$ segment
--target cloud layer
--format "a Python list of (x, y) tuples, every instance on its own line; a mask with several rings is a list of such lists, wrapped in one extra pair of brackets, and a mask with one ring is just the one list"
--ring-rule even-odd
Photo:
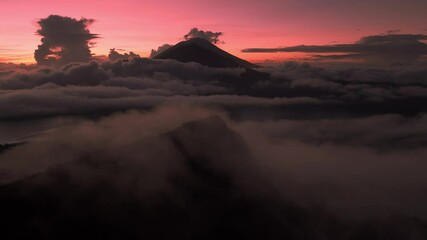
[(113, 48), (114, 49), (110, 49), (110, 54), (109, 52), (108, 58), (110, 61), (125, 60), (129, 60), (135, 58), (140, 58), (140, 56), (131, 51), (128, 53), (124, 53), (122, 54), (117, 51)]
[[(332, 65), (314, 66), (306, 63), (284, 62), (255, 69), (235, 68), (212, 68), (195, 63), (142, 58), (133, 53), (120, 53), (112, 48), (109, 60), (71, 63), (56, 66), (0, 64), (0, 193), (1, 231), (4, 237), (39, 237), (45, 239), (80, 238), (82, 233), (93, 238), (116, 239), (121, 238), (247, 239), (424, 239), (427, 235), (425, 160), (427, 153), (427, 67), (416, 63), (377, 68), (354, 65)], [(355, 45), (371, 46), (394, 45), (400, 41), (407, 45), (409, 37), (386, 39), (382, 36), (365, 38)]]
[(77, 63), (66, 65), (61, 68), (48, 68), (29, 66), (5, 65), (0, 76), (0, 118), (5, 119), (47, 116), (65, 114), (77, 115), (90, 113), (100, 114), (129, 109), (145, 109), (169, 102), (191, 102), (195, 104), (210, 104), (228, 108), (236, 116), (249, 113), (253, 116), (263, 117), (268, 111), (270, 116), (293, 118), (310, 118), (363, 116), (374, 114), (392, 114), (415, 115), (426, 110), (426, 77), (427, 71), (424, 66), (384, 69), (354, 68), (328, 69), (290, 62), (262, 69), (263, 74), (243, 69), (232, 69), (210, 68), (194, 63), (180, 63), (175, 61), (135, 58), (128, 62), (103, 62)]

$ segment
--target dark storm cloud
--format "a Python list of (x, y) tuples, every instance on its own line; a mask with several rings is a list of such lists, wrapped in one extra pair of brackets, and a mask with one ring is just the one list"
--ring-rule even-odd
[(37, 63), (45, 65), (58, 63), (61, 64), (72, 62), (86, 62), (91, 60), (92, 56), (89, 45), (93, 43), (90, 41), (98, 38), (98, 34), (91, 34), (87, 27), (94, 22), (94, 20), (83, 18), (79, 20), (73, 18), (56, 15), (50, 15), (48, 18), (41, 19), (37, 22), (41, 28), (36, 33), (42, 37), (41, 41), (42, 43), (35, 51), (34, 56)]
[[(244, 52), (292, 52), (315, 53), (344, 53), (341, 55), (332, 55), (330, 59), (371, 59), (375, 60), (401, 62), (403, 63), (415, 61), (421, 57), (427, 55), (427, 44), (421, 41), (427, 40), (427, 35), (419, 34), (389, 34), (385, 35), (377, 35), (364, 37), (357, 42), (353, 44), (318, 45), (303, 45), (290, 47), (276, 48), (251, 48), (241, 50)], [(322, 58), (327, 59), (328, 55), (323, 55)]]
[(184, 34), (184, 39), (187, 40), (194, 38), (202, 38), (211, 42), (212, 43), (216, 44), (221, 43), (219, 37), (223, 35), (223, 33), (221, 32), (216, 32), (200, 30), (197, 28), (192, 28), (185, 36)]
[(152, 49), (151, 51), (150, 58), (152, 58), (168, 49), (173, 46), (169, 44), (165, 44), (161, 46), (159, 46), (157, 50)]
[(128, 53), (122, 53), (124, 54), (119, 53), (116, 49), (112, 48), (114, 49), (110, 49), (110, 54), (109, 52), (108, 58), (110, 61), (125, 60), (129, 60), (135, 58), (140, 58), (140, 56), (131, 51)]

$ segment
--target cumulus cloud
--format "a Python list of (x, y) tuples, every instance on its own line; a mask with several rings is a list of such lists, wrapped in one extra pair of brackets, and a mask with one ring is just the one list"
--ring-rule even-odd
[(150, 58), (152, 58), (168, 49), (173, 46), (169, 44), (165, 44), (161, 46), (159, 46), (157, 50), (152, 49), (151, 51)]
[(120, 54), (117, 50), (113, 48), (114, 49), (110, 49), (110, 54), (109, 52), (108, 58), (110, 61), (125, 60), (129, 60), (135, 58), (140, 58), (140, 56), (131, 51), (128, 53)]
[[(406, 63), (415, 61), (424, 56), (427, 55), (427, 44), (422, 41), (427, 40), (427, 35), (419, 34), (394, 34), (397, 32), (393, 32), (385, 35), (376, 35), (363, 37), (357, 42), (353, 44), (318, 45), (305, 45), (277, 48), (253, 48), (243, 49), (242, 52), (269, 52), (273, 53), (278, 52), (291, 52), (316, 53), (330, 54), (328, 55), (315, 55), (315, 58), (326, 59), (337, 59), (341, 60), (346, 59), (356, 59), (371, 60), (381, 61), (382, 63), (391, 61), (394, 62)], [(332, 53), (334, 53), (341, 53), (338, 55)]]
[[(215, 44), (222, 43), (224, 43), (218, 38), (224, 34), (221, 32), (216, 32), (200, 30), (197, 28), (192, 28), (184, 37), (185, 40), (189, 40), (195, 38), (201, 38)], [(160, 46), (156, 49), (152, 49), (151, 51), (150, 58), (152, 58), (158, 55), (168, 49), (174, 46), (169, 44), (165, 44)]]
[(92, 56), (90, 49), (90, 45), (93, 44), (92, 40), (97, 39), (99, 35), (90, 33), (88, 28), (95, 20), (83, 18), (79, 20), (73, 18), (56, 15), (51, 15), (46, 18), (41, 19), (37, 22), (41, 28), (36, 33), (42, 37), (41, 41), (42, 45), (38, 45), (38, 49), (35, 50), (34, 57), (38, 64), (46, 65), (53, 64), (61, 64), (73, 62), (86, 62), (91, 60)]
[(212, 43), (216, 44), (221, 43), (219, 37), (223, 35), (223, 33), (221, 32), (216, 32), (200, 30), (197, 28), (192, 28), (185, 36), (184, 34), (184, 39), (187, 40), (194, 38), (202, 38), (211, 42)]

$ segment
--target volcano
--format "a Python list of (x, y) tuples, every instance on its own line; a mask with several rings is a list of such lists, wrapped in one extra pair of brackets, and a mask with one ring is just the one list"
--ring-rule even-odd
[(210, 42), (204, 39), (200, 38), (194, 38), (189, 40), (181, 42), (175, 45), (153, 57), (155, 59), (173, 59), (183, 63), (191, 62), (195, 62), (206, 66), (218, 68), (244, 68), (248, 69), (257, 68), (258, 66), (249, 62), (239, 58), (219, 48)]

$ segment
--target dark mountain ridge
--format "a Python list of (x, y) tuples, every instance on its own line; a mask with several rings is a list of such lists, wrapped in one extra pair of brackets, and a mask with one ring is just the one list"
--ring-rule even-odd
[(298, 240), (319, 239), (350, 239), (354, 240), (383, 239), (407, 239), (411, 232), (417, 232), (420, 240), (427, 235), (425, 221), (403, 216), (384, 221), (375, 219), (361, 222), (353, 222), (337, 218), (325, 209), (304, 207), (279, 195), (258, 172), (252, 163), (254, 159), (243, 137), (233, 131), (219, 116), (186, 123), (176, 129), (163, 134), (145, 138), (126, 145), (91, 153), (87, 152), (76, 154), (76, 160), (52, 167), (44, 172), (8, 184), (0, 185), (0, 228), (2, 239), (79, 239), (84, 236), (91, 239), (290, 239)]
[(194, 38), (189, 40), (181, 42), (160, 53), (153, 58), (156, 59), (172, 59), (176, 60), (180, 62), (194, 62), (199, 63), (206, 66), (220, 68), (257, 68), (258, 66), (249, 62), (239, 58), (219, 48), (213, 44), (206, 40), (201, 38)]

